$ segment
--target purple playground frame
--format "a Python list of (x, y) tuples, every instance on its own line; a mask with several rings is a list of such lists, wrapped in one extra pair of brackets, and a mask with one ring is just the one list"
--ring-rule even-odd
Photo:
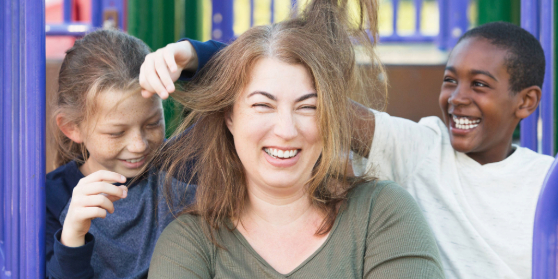
[[(44, 0), (11, 0), (0, 2), (0, 86), (1, 90), (0, 121), (0, 279), (31, 278), (45, 278), (45, 238), (45, 90), (45, 31)], [(558, 230), (558, 161), (556, 159), (547, 177), (540, 196), (535, 219), (533, 242), (533, 279), (557, 278)], [(553, 154), (554, 84), (554, 31), (553, 0), (522, 0), (522, 26), (539, 38), (546, 54), (547, 66), (540, 113), (543, 123), (543, 133), (542, 150), (547, 154)], [(466, 21), (452, 12), (463, 12), (467, 0), (440, 0), (440, 9), (449, 12), (441, 18), (440, 33), (436, 39), (440, 47), (451, 47), (460, 33), (466, 30)], [(232, 24), (233, 0), (213, 0), (213, 38), (228, 42), (234, 39)], [(93, 24), (86, 26), (66, 21), (64, 25), (50, 25), (49, 34), (77, 36), (78, 32), (68, 26), (97, 28), (101, 26), (104, 1), (92, 1)], [(537, 125), (538, 114), (522, 122), (522, 145), (537, 150)], [(422, 38), (416, 34), (407, 38), (401, 37), (393, 41), (430, 41), (434, 38)], [(71, 14), (65, 13), (63, 18), (71, 20)], [(297, 6), (296, 2), (292, 0), (292, 5)], [(124, 4), (119, 9), (126, 9)], [(414, 0), (415, 4), (422, 1)], [(385, 37), (384, 41), (391, 40)]]
[(103, 11), (110, 9), (116, 11), (118, 15), (118, 26), (122, 29), (126, 30), (126, 10), (127, 0), (91, 0), (91, 17), (92, 21), (91, 23), (77, 22), (72, 22), (72, 10), (73, 0), (63, 0), (63, 16), (64, 22), (61, 24), (45, 24), (46, 36), (66, 36), (81, 37), (90, 32), (98, 28), (101, 28), (103, 24)]
[(43, 0), (13, 0), (9, 1), (1, 1), (0, 34), (0, 53), (1, 57), (0, 86), (2, 90), (0, 110), (0, 139), (2, 148), (0, 150), (0, 225), (0, 278), (44, 278), (45, 270), (44, 254), (45, 214), (45, 79), (45, 13)]
[(541, 149), (543, 154), (554, 156), (555, 154), (554, 146), (555, 142), (554, 119), (554, 94), (555, 90), (554, 79), (554, 54), (554, 2), (551, 0), (522, 0), (521, 5), (521, 26), (533, 34), (540, 41), (546, 56), (546, 63), (545, 76), (542, 91), (542, 96), (539, 109), (530, 116), (521, 122), (521, 134), (520, 138), (522, 146), (529, 148), (535, 151), (539, 151), (538, 140), (538, 122), (540, 117), (542, 124), (542, 144)]
[[(467, 12), (469, 3), (469, 0), (439, 0), (438, 2), (440, 13), (440, 33), (436, 36), (423, 35), (420, 31), (422, 14), (422, 6), (423, 0), (412, 0), (415, 7), (415, 29), (412, 35), (399, 35), (397, 32), (397, 25), (398, 9), (400, 0), (392, 0), (393, 10), (393, 17), (392, 22), (394, 33), (387, 36), (380, 36), (380, 42), (407, 42), (411, 43), (432, 42), (436, 42), (441, 49), (450, 49), (454, 46), (458, 39), (468, 28)], [(233, 41), (236, 37), (233, 30), (234, 16), (234, 12), (232, 8), (227, 8), (233, 6), (235, 0), (212, 0), (213, 12), (212, 39), (227, 43)], [(254, 26), (254, 0), (250, 0), (250, 26)], [(271, 14), (271, 23), (275, 22), (274, 13), (275, 0), (271, 0), (270, 6)], [(291, 0), (291, 7), (297, 7), (297, 0)]]

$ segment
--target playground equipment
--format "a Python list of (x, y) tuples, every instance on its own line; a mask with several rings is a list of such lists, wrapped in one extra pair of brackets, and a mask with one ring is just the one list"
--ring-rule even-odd
[[(426, 35), (421, 33), (422, 6), (424, 0), (412, 0), (414, 6), (415, 20), (415, 24), (414, 33), (407, 35), (402, 35), (397, 32), (398, 28), (398, 20), (399, 7), (401, 0), (391, 0), (392, 10), (392, 24), (394, 32), (390, 35), (380, 37), (380, 42), (435, 42), (441, 49), (449, 49), (454, 46), (460, 36), (467, 30), (469, 22), (468, 23), (467, 12), (469, 4), (469, 0), (446, 0), (438, 1), (438, 6), (440, 22), (439, 24), (440, 28), (438, 35)], [(235, 19), (234, 14), (233, 1), (212, 0), (212, 29), (211, 31), (212, 39), (227, 43), (229, 43), (236, 38), (236, 36), (233, 28)], [(250, 9), (249, 13), (250, 21), (250, 26), (254, 26), (255, 22), (254, 20), (255, 6), (254, 0), (250, 0)], [(274, 13), (276, 2), (271, 0), (269, 9), (271, 10), (270, 19), (270, 24), (275, 21)], [(296, 8), (298, 4), (295, 0), (291, 0), (291, 6)]]
[[(138, 13), (142, 8), (124, 0), (107, 0), (91, 1), (92, 23), (71, 22), (71, 1), (64, 1), (64, 23), (44, 25), (44, 0), (13, 0), (0, 2), (0, 35), (0, 86), (2, 90), (0, 110), (0, 143), (2, 147), (0, 151), (0, 279), (15, 278), (43, 278), (45, 270), (44, 256), (45, 200), (44, 186), (45, 174), (45, 35), (55, 35), (80, 36), (105, 24), (113, 24), (126, 29), (128, 22), (139, 18)], [(554, 155), (554, 96), (554, 43), (553, 18), (554, 4), (552, 0), (521, 0), (521, 25), (541, 40), (547, 59), (543, 101), (540, 108), (540, 115), (543, 125), (542, 151)], [(535, 223), (533, 253), (533, 278), (557, 278), (556, 266), (558, 215), (554, 204), (558, 195), (558, 170), (556, 161), (546, 180), (537, 210)], [(439, 34), (435, 36), (421, 34), (420, 29), (421, 0), (413, 0), (416, 16), (415, 32), (407, 36), (396, 33), (379, 38), (383, 42), (432, 42), (443, 48), (451, 48), (468, 26), (467, 15), (468, 0), (439, 0), (440, 20)], [(233, 0), (213, 0), (212, 29), (212, 38), (227, 42), (235, 38), (233, 27)], [(536, 139), (539, 113), (522, 122), (521, 144), (534, 150), (538, 148)], [(397, 31), (397, 8), (393, 8), (393, 29)], [(251, 11), (250, 24), (254, 25), (254, 0), (250, 0)], [(393, 7), (397, 7), (401, 0), (392, 0)], [(274, 10), (274, 0), (271, 0), (271, 9)], [(291, 0), (291, 5), (298, 5), (295, 1)], [(271, 22), (275, 20), (272, 11)]]

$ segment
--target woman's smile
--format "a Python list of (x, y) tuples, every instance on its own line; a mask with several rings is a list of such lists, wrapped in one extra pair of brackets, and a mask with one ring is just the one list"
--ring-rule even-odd
[(280, 168), (285, 168), (293, 166), (297, 163), (300, 157), (300, 153), (301, 149), (297, 149), (287, 148), (283, 149), (279, 148), (269, 148), (265, 147), (267, 148), (263, 148), (265, 158), (270, 165)]

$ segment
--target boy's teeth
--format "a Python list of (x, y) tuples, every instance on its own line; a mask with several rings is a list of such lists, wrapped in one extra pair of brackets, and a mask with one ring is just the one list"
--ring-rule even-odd
[(472, 120), (466, 117), (461, 117), (453, 116), (453, 120), (455, 124), (456, 128), (465, 130), (472, 129), (478, 126), (481, 120), (480, 119)]
[(291, 158), (295, 156), (298, 152), (298, 150), (280, 150), (272, 148), (264, 148), (264, 151), (269, 155), (276, 158)]

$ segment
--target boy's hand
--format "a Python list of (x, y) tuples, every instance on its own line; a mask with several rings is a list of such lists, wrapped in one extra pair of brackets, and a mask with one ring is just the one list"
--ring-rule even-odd
[(198, 66), (198, 58), (195, 50), (189, 41), (180, 41), (182, 42), (168, 44), (167, 46), (147, 55), (144, 62), (141, 67), (140, 72), (139, 79), (142, 89), (141, 93), (143, 97), (148, 98), (157, 93), (163, 99), (168, 98), (169, 94), (175, 91), (174, 82), (179, 78), (182, 71), (187, 70), (195, 71)]
[(95, 218), (105, 218), (108, 210), (109, 214), (114, 212), (113, 202), (118, 200), (127, 196), (127, 186), (116, 186), (109, 183), (117, 182), (124, 183), (127, 179), (120, 174), (104, 170), (101, 170), (81, 179), (78, 184), (73, 190), (72, 198), (67, 215), (64, 222), (61, 237), (61, 243), (66, 246), (71, 247), (77, 247), (85, 245), (85, 236), (90, 228), (91, 220)]

